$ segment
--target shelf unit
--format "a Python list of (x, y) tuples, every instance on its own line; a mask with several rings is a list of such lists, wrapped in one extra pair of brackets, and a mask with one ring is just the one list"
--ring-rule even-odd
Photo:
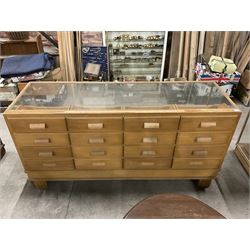
[[(105, 33), (105, 42), (109, 49), (110, 63), (110, 71), (112, 78), (111, 80), (124, 81), (157, 81), (162, 80), (163, 76), (165, 51), (166, 49), (167, 33), (164, 31), (109, 31)], [(147, 39), (151, 37), (151, 40)], [(155, 48), (154, 45), (158, 45)]]

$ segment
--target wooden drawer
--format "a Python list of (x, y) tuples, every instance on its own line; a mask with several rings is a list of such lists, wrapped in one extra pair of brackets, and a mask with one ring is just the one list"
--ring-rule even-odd
[(110, 118), (112, 117), (108, 118), (67, 118), (67, 123), (69, 131), (75, 132), (82, 131), (90, 131), (94, 132), (101, 131), (109, 131), (116, 130), (121, 131), (123, 128), (122, 119), (123, 118), (119, 117)]
[(14, 132), (23, 133), (31, 132), (35, 133), (42, 132), (63, 132), (67, 131), (66, 127), (65, 120), (64, 118), (55, 118), (57, 119), (49, 118), (27, 118), (23, 117), (25, 118), (7, 118), (10, 123), (11, 127)]
[(76, 133), (70, 133), (70, 137), (71, 143), (73, 146), (92, 145), (103, 145), (101, 144), (108, 145), (122, 145), (123, 143), (123, 134), (121, 133)]
[(125, 146), (124, 152), (124, 156), (127, 157), (171, 157), (171, 159), (173, 155), (173, 151), (174, 147), (170, 146)]
[(16, 142), (19, 147), (22, 146), (65, 146), (69, 145), (69, 141), (68, 134), (66, 133), (26, 133), (20, 134), (14, 133), (14, 137)]
[(167, 132), (163, 133), (153, 132), (125, 132), (124, 135), (124, 143), (127, 145), (146, 145), (171, 144), (175, 144), (176, 134), (175, 132)]
[(52, 160), (54, 161), (48, 160), (35, 160), (31, 159), (33, 160), (26, 160), (25, 163), (25, 169), (30, 170), (35, 170), (33, 171), (40, 170), (70, 170), (74, 169), (74, 165), (73, 160), (64, 159), (66, 160), (61, 159), (58, 161)]
[(194, 159), (186, 158), (174, 158), (172, 168), (179, 169), (210, 169), (219, 168), (222, 162), (222, 160), (220, 159), (206, 159), (198, 158)]
[(178, 129), (179, 119), (181, 119), (177, 116), (170, 116), (168, 117), (136, 117), (138, 118), (132, 117), (126, 117), (124, 118), (125, 130), (128, 131), (174, 131)]
[(228, 144), (232, 133), (228, 132), (179, 132), (177, 138), (177, 144), (187, 145), (194, 144)]
[(139, 158), (134, 158), (132, 159), (125, 159), (124, 162), (124, 168), (127, 169), (153, 169), (151, 170), (158, 169), (164, 169), (171, 168), (172, 159), (166, 158), (149, 158), (145, 159)]
[(64, 158), (71, 157), (72, 157), (71, 148), (69, 147), (21, 147), (20, 149), (21, 153), (24, 158), (43, 159)]
[(186, 158), (224, 158), (224, 154), (226, 150), (227, 145), (217, 146), (213, 146), (201, 145), (199, 146), (176, 146), (175, 151), (175, 157)]
[(101, 158), (118, 158), (122, 157), (123, 153), (122, 146), (88, 146), (84, 147), (74, 147), (72, 148), (74, 157), (77, 158), (94, 158), (92, 159)]
[(122, 169), (122, 160), (120, 159), (112, 159), (106, 160), (102, 159), (100, 160), (82, 159), (75, 159), (75, 164), (77, 169), (81, 169), (98, 170), (115, 169)]
[(232, 116), (234, 115), (230, 116), (182, 116), (181, 118), (179, 130), (184, 131), (191, 131), (189, 132), (196, 131), (230, 131), (234, 130), (238, 120), (238, 116)]

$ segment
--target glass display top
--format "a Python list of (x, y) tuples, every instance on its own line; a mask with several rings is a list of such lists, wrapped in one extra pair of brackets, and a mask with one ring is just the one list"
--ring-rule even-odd
[(212, 82), (152, 82), (142, 83), (100, 82), (76, 82), (72, 83), (60, 82), (31, 82), (28, 87), (24, 90), (11, 106), (8, 110), (33, 110), (37, 109), (60, 110), (94, 110), (98, 109), (111, 110), (116, 110), (143, 109), (147, 110), (154, 109), (194, 109), (198, 108), (211, 109), (228, 108), (232, 107), (232, 103), (222, 93), (217, 85)]

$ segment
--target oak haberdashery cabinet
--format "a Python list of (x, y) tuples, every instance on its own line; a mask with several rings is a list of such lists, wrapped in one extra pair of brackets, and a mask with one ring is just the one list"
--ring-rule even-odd
[(25, 171), (29, 179), (39, 188), (45, 188), (48, 181), (68, 180), (135, 179), (195, 179), (200, 187), (208, 187), (211, 181), (219, 172), (232, 137), (238, 122), (241, 112), (228, 96), (222, 92), (214, 82), (194, 82), (142, 82), (138, 83), (98, 82), (30, 82), (5, 112), (4, 116), (22, 162)]

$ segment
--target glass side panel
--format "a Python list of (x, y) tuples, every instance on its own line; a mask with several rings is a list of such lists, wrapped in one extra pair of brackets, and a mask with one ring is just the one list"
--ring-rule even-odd
[(211, 82), (204, 83), (196, 82), (192, 83), (175, 83), (167, 84), (165, 89), (166, 91), (166, 97), (169, 104), (176, 104), (180, 108), (202, 108), (200, 107), (209, 108), (226, 108), (232, 104), (223, 96), (218, 87), (217, 87)]
[(231, 103), (222, 95), (217, 86), (210, 82), (188, 82), (178, 83), (174, 82), (130, 83), (106, 82), (90, 83), (63, 83), (53, 82), (49, 83), (35, 82), (29, 85), (24, 91), (11, 108), (15, 110), (18, 109), (23, 110), (32, 109), (71, 110), (108, 109), (106, 110), (121, 109), (167, 109), (174, 106), (181, 109), (200, 108), (226, 108), (231, 106)]
[(60, 83), (44, 83), (38, 82), (40, 83), (31, 83), (24, 91), (14, 104), (12, 108), (21, 110), (44, 109), (69, 109), (72, 101), (71, 95), (69, 93), (67, 85)]

